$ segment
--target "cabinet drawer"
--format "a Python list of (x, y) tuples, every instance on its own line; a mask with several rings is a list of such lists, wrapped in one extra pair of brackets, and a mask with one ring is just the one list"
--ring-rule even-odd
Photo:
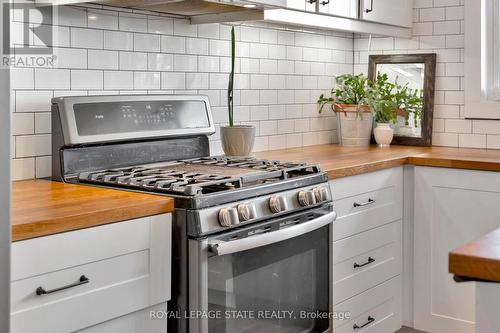
[[(348, 312), (351, 314), (350, 319), (341, 320), (337, 319), (332, 320), (335, 333), (352, 333), (356, 332), (375, 333), (392, 333), (397, 331), (401, 326), (401, 277), (397, 276), (392, 279), (346, 301), (334, 306), (334, 312)], [(354, 325), (359, 326), (369, 323), (362, 329), (355, 329)]]
[[(94, 325), (167, 301), (170, 297), (170, 268), (171, 228), (170, 215), (161, 215), (144, 219), (129, 221), (20, 242), (14, 243), (12, 261), (19, 261), (17, 276), (22, 272), (29, 272), (30, 277), (14, 279), (11, 284), (11, 319), (12, 333), (36, 332), (41, 333), (73, 332)], [(60, 252), (74, 255), (78, 264), (64, 267), (60, 266), (65, 260), (62, 255), (56, 255), (55, 264), (51, 262), (50, 254), (58, 244), (71, 244), (71, 240), (75, 244), (67, 249), (61, 246)], [(90, 243), (82, 247), (81, 239), (95, 239), (97, 244), (105, 236), (110, 236), (109, 243), (116, 242), (116, 246), (109, 246), (103, 249), (102, 259), (97, 256), (93, 257), (95, 243)], [(37, 265), (41, 274), (36, 274), (37, 271), (23, 268), (24, 264), (32, 262), (34, 257), (22, 257), (35, 250), (42, 251), (34, 258), (43, 258), (43, 262)], [(47, 291), (55, 291), (50, 293), (37, 295), (36, 290), (40, 287)], [(131, 242), (128, 247), (120, 242), (120, 237)], [(72, 285), (81, 281), (82, 275), (89, 280), (85, 283)], [(118, 256), (106, 257), (109, 253), (122, 253)], [(50, 267), (57, 267), (56, 270), (45, 272)], [(56, 290), (70, 284), (70, 288)], [(129, 233), (136, 232), (135, 237)]]
[[(167, 321), (166, 317), (159, 317), (162, 315), (166, 316), (167, 307), (166, 309), (167, 303), (162, 303), (152, 307), (123, 316), (77, 332), (80, 333), (112, 333), (116, 332), (123, 333), (167, 333)], [(157, 316), (157, 320), (149, 314), (152, 312)]]
[(401, 197), (398, 197), (398, 191), (396, 187), (393, 186), (334, 201), (334, 208), (337, 213), (337, 219), (334, 224), (334, 240), (338, 240), (400, 219), (402, 218), (402, 210)]
[(334, 265), (333, 269), (334, 291), (334, 304), (339, 303), (387, 280), (402, 273), (402, 230), (401, 221), (397, 221), (350, 237), (339, 241), (334, 242)]

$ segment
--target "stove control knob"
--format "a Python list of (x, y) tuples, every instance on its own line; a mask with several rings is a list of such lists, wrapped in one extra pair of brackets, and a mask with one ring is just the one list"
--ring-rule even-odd
[(238, 213), (236, 209), (234, 208), (223, 208), (218, 212), (218, 217), (220, 225), (224, 227), (228, 227), (239, 223)]
[(285, 198), (281, 196), (275, 195), (276, 196), (272, 196), (269, 200), (269, 206), (270, 210), (274, 213), (279, 213), (284, 211), (288, 209), (287, 204)]
[(316, 204), (316, 198), (314, 192), (309, 190), (305, 191), (303, 190), (298, 193), (298, 201), (300, 205), (304, 207), (309, 206)]
[(238, 216), (239, 214), (239, 219), (242, 221), (247, 221), (256, 218), (257, 215), (255, 205), (252, 203), (242, 203), (237, 206)]
[(314, 188), (313, 191), (317, 202), (322, 202), (326, 201), (330, 199), (329, 191), (328, 190), (325, 186), (321, 186), (321, 187)]

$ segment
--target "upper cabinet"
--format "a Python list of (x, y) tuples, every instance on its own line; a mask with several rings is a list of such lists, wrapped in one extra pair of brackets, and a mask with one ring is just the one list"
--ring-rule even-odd
[(342, 1), (336, 0), (318, 0), (318, 11), (321, 13), (334, 15), (351, 18), (358, 18), (358, 0), (346, 0)]
[(411, 28), (412, 27), (413, 9), (413, 0), (359, 0), (360, 10), (360, 18), (363, 20), (392, 25)]
[(289, 9), (305, 11), (312, 12), (316, 12), (317, 10), (317, 1), (315, 0), (287, 0), (286, 3), (286, 8)]

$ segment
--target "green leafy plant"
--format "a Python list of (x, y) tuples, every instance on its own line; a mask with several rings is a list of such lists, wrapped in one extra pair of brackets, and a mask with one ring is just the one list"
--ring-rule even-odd
[(229, 78), (227, 94), (228, 111), (229, 119), (229, 126), (234, 126), (234, 109), (233, 105), (234, 99), (233, 89), (234, 81), (235, 56), (235, 36), (234, 25), (231, 30), (231, 71), (229, 75)]
[(323, 94), (320, 95), (317, 102), (319, 106), (319, 111), (320, 113), (326, 104), (353, 104), (358, 105), (358, 115), (360, 115), (360, 103), (366, 95), (366, 91), (368, 87), (368, 78), (363, 74), (354, 75), (350, 74), (345, 74), (335, 78), (336, 87), (331, 90), (330, 96), (327, 97)]
[(382, 74), (378, 73), (377, 78), (375, 82), (369, 82), (369, 87), (364, 97), (361, 102), (369, 106), (376, 122), (383, 123), (391, 122), (396, 124), (397, 118), (397, 113), (398, 105), (394, 99), (393, 92), (397, 84), (389, 82), (387, 74)]

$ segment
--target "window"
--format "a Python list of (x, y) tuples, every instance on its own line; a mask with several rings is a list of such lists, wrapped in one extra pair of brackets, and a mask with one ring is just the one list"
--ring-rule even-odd
[(500, 0), (465, 0), (465, 7), (465, 114), (467, 118), (500, 119)]

